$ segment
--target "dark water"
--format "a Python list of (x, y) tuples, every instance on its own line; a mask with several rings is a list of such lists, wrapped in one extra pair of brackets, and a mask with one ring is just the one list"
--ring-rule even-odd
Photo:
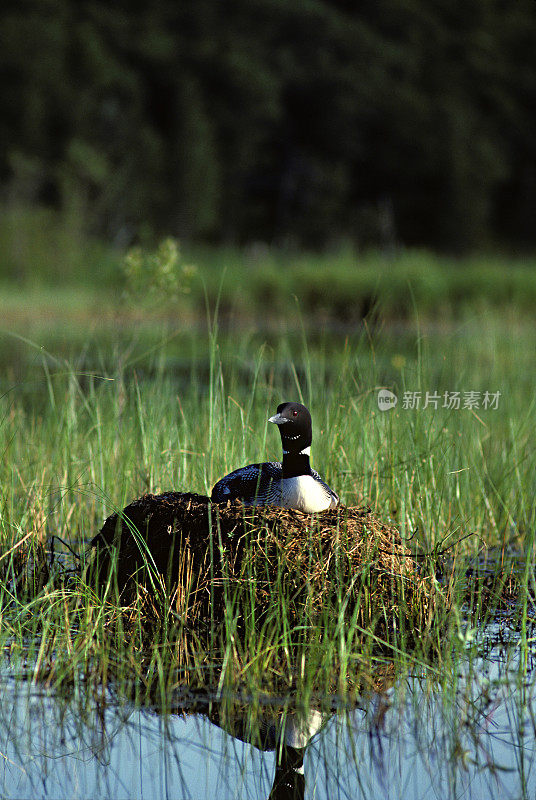
[(140, 709), (108, 696), (100, 702), (81, 696), (64, 696), (3, 671), (0, 707), (0, 796), (20, 800), (28, 798), (110, 798), (114, 800), (170, 798), (339, 798), (532, 798), (536, 795), (536, 700), (531, 675), (531, 653), (515, 642), (497, 644), (499, 629), (489, 629), (486, 656), (439, 668), (436, 677), (417, 672), (398, 679), (382, 694), (372, 694), (352, 708), (317, 703), (302, 714), (288, 706), (245, 707), (242, 713), (224, 717), (216, 701), (196, 712), (182, 701), (181, 708), (165, 716), (154, 709)]

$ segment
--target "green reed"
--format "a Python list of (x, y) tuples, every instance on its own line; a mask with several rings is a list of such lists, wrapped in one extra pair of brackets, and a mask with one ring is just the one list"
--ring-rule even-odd
[[(525, 649), (530, 636), (534, 556), (536, 458), (531, 444), (534, 416), (531, 365), (536, 337), (531, 327), (502, 314), (480, 317), (469, 317), (446, 331), (411, 327), (358, 330), (344, 338), (304, 326), (293, 332), (263, 336), (253, 328), (237, 334), (219, 331), (213, 319), (206, 333), (156, 324), (148, 336), (143, 329), (119, 330), (113, 348), (102, 341), (97, 330), (86, 332), (85, 346), (60, 357), (18, 338), (15, 364), (4, 341), (1, 353), (7, 375), (18, 373), (18, 381), (3, 380), (0, 401), (0, 590), (2, 643), (9, 658), (23, 658), (35, 673), (60, 685), (73, 680), (126, 682), (141, 696), (181, 682), (224, 689), (239, 685), (251, 691), (284, 686), (306, 697), (321, 687), (330, 692), (358, 691), (365, 665), (391, 657), (400, 665), (417, 664), (438, 676), (439, 665), (453, 665), (468, 652), (467, 626), (492, 619), (494, 610), (480, 591), (468, 601), (463, 589), (467, 559), (496, 547), (494, 559), (499, 577), (514, 553), (522, 553), (524, 566), (519, 582), (519, 620)], [(291, 621), (282, 572), (272, 581), (269, 609), (260, 621), (254, 615), (252, 597), (227, 593), (224, 625), (208, 619), (204, 636), (189, 630), (165, 598), (161, 598), (150, 634), (143, 623), (142, 596), (126, 614), (112, 591), (100, 598), (74, 574), (63, 574), (56, 561), (48, 578), (38, 571), (54, 535), (66, 541), (86, 562), (88, 543), (106, 517), (146, 491), (178, 490), (205, 493), (222, 474), (245, 463), (280, 457), (279, 437), (266, 420), (281, 400), (302, 398), (313, 414), (313, 464), (349, 505), (370, 504), (378, 516), (395, 522), (430, 574), (446, 556), (451, 559), (450, 615), (438, 614), (427, 641), (418, 642), (402, 627), (388, 643), (359, 628), (356, 617), (344, 607), (344, 590), (319, 618)], [(403, 408), (404, 392), (438, 393), (459, 391), (501, 392), (498, 409)], [(386, 386), (400, 398), (395, 409), (379, 411), (377, 391)], [(54, 540), (67, 568), (76, 562), (60, 541)]]

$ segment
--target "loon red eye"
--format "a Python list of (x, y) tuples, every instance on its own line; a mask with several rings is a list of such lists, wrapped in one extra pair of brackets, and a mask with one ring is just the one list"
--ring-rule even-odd
[(298, 414), (298, 411), (297, 410), (293, 410), (293, 415), (295, 418)]

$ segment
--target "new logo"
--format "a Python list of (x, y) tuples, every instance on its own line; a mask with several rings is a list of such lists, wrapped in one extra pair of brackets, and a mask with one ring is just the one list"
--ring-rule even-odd
[(394, 393), (387, 389), (379, 389), (377, 399), (379, 409), (382, 411), (386, 411), (391, 409), (395, 407), (398, 401), (397, 397)]

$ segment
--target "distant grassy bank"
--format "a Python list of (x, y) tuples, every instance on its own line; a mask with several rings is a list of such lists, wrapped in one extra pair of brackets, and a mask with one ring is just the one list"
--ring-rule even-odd
[(121, 312), (132, 317), (141, 311), (158, 316), (180, 315), (191, 319), (204, 317), (207, 299), (212, 307), (218, 303), (222, 315), (231, 318), (289, 319), (295, 316), (297, 307), (305, 318), (350, 323), (376, 316), (392, 320), (458, 318), (486, 309), (509, 308), (520, 314), (531, 315), (536, 305), (536, 257), (509, 257), (505, 255), (476, 255), (458, 259), (418, 250), (399, 250), (388, 254), (374, 251), (358, 253), (348, 246), (323, 254), (276, 250), (260, 243), (246, 247), (202, 247), (183, 244), (174, 265), (177, 291), (152, 291), (155, 280), (171, 275), (156, 275), (149, 265), (156, 257), (156, 247), (143, 250), (137, 292), (130, 294), (125, 266), (126, 248), (112, 247), (84, 236), (81, 231), (45, 210), (6, 213), (0, 222), (0, 313), (4, 320), (26, 319), (42, 313), (54, 315), (58, 310), (68, 315)]

